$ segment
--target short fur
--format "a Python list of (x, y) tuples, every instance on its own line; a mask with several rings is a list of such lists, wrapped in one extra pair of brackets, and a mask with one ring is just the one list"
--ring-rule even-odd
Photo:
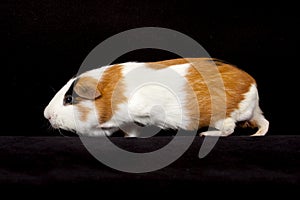
[[(165, 129), (171, 128), (176, 129), (194, 130), (208, 126), (216, 128), (216, 130), (200, 133), (206, 136), (227, 136), (233, 133), (237, 122), (241, 122), (259, 128), (254, 136), (266, 135), (270, 123), (265, 119), (259, 106), (258, 92), (254, 78), (242, 70), (232, 65), (216, 59), (206, 58), (182, 58), (157, 62), (145, 63), (125, 63), (103, 67), (86, 72), (70, 80), (54, 97), (45, 109), (44, 114), (53, 127), (74, 131), (82, 135), (96, 136), (109, 135), (120, 128), (125, 130), (127, 136), (136, 136), (140, 135), (136, 124), (146, 126), (153, 125)], [(64, 99), (73, 84), (74, 85), (73, 98), (77, 100), (70, 104), (64, 104)]]

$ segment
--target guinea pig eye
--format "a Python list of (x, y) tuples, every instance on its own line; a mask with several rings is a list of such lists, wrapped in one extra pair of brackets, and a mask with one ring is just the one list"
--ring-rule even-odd
[(65, 95), (64, 101), (64, 105), (71, 104), (73, 103), (73, 99), (72, 95), (67, 95), (66, 97)]

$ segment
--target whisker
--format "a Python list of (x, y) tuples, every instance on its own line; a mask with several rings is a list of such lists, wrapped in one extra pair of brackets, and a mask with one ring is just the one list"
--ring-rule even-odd
[(58, 93), (57, 92), (53, 86), (49, 85), (48, 86), (54, 93)]
[(64, 135), (61, 130), (62, 129), (58, 129), (58, 131), (60, 134), (61, 135), (64, 137), (69, 137), (65, 135)]

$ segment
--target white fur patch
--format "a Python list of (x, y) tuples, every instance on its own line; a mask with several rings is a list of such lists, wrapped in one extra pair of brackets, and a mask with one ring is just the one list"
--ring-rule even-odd
[(255, 111), (256, 106), (258, 106), (258, 92), (255, 84), (252, 84), (250, 87), (249, 91), (244, 94), (245, 98), (239, 103), (238, 109), (234, 111), (231, 113), (231, 117), (237, 121), (242, 121), (251, 119), (253, 115), (254, 109)]
[(64, 97), (66, 93), (69, 89), (75, 79), (74, 78), (70, 80), (69, 80), (65, 86), (59, 91), (57, 93), (50, 102), (46, 108), (45, 107), (44, 114), (45, 118), (49, 119), (49, 120), (53, 127), (58, 128), (66, 129), (67, 130), (76, 130), (74, 115), (74, 110), (72, 105), (63, 106)]
[(184, 108), (184, 101), (186, 94), (185, 92), (186, 82), (185, 76), (190, 65), (186, 64), (176, 65), (161, 69), (158, 70), (147, 67), (145, 63), (124, 63), (123, 68), (124, 82), (126, 87), (124, 92), (126, 97), (128, 98), (128, 102), (122, 104), (117, 107), (119, 108), (115, 113), (112, 119), (106, 123), (113, 125), (121, 125), (125, 122), (138, 122), (147, 125), (154, 125), (163, 128), (176, 128), (183, 127), (183, 119), (186, 118)]

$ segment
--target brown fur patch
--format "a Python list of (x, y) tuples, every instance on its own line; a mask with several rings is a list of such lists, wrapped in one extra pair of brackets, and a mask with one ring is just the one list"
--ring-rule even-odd
[(113, 114), (117, 109), (119, 104), (120, 104), (126, 101), (127, 99), (124, 95), (123, 90), (124, 92), (125, 87), (123, 81), (122, 70), (122, 66), (120, 65), (115, 65), (108, 68), (104, 71), (102, 76), (98, 84), (98, 88), (101, 94), (101, 97), (95, 100), (95, 104), (99, 114), (99, 122), (102, 123), (106, 122), (106, 121), (110, 120)]
[(165, 61), (151, 62), (147, 63), (147, 67), (153, 69), (157, 70), (166, 68), (173, 65), (185, 64), (191, 62), (193, 62), (197, 60), (207, 60), (207, 58), (177, 58), (179, 59), (163, 60)]
[[(190, 124), (190, 128), (193, 129), (200, 127), (208, 126), (210, 123), (229, 116), (232, 112), (238, 108), (239, 104), (244, 98), (244, 94), (249, 91), (251, 84), (255, 83), (255, 80), (247, 73), (231, 65), (216, 61), (219, 63), (215, 64), (212, 59), (199, 59), (192, 62), (192, 67), (189, 68), (186, 78), (193, 89), (198, 101), (198, 106), (199, 110), (196, 111), (194, 103), (187, 103), (186, 108), (189, 112), (189, 116), (193, 119), (197, 116), (197, 112), (200, 112), (200, 117), (199, 121), (194, 121)], [(187, 102), (193, 102), (193, 94), (187, 94)], [(226, 105), (224, 105), (224, 101), (226, 101)]]
[(242, 128), (257, 128), (258, 126), (256, 122), (252, 120), (248, 121), (246, 121), (238, 122), (237, 125), (238, 126)]
[(77, 107), (79, 111), (81, 114), (81, 115), (80, 117), (81, 121), (85, 122), (83, 121), (87, 121), (88, 115), (91, 110), (91, 109), (82, 105), (78, 104)]

